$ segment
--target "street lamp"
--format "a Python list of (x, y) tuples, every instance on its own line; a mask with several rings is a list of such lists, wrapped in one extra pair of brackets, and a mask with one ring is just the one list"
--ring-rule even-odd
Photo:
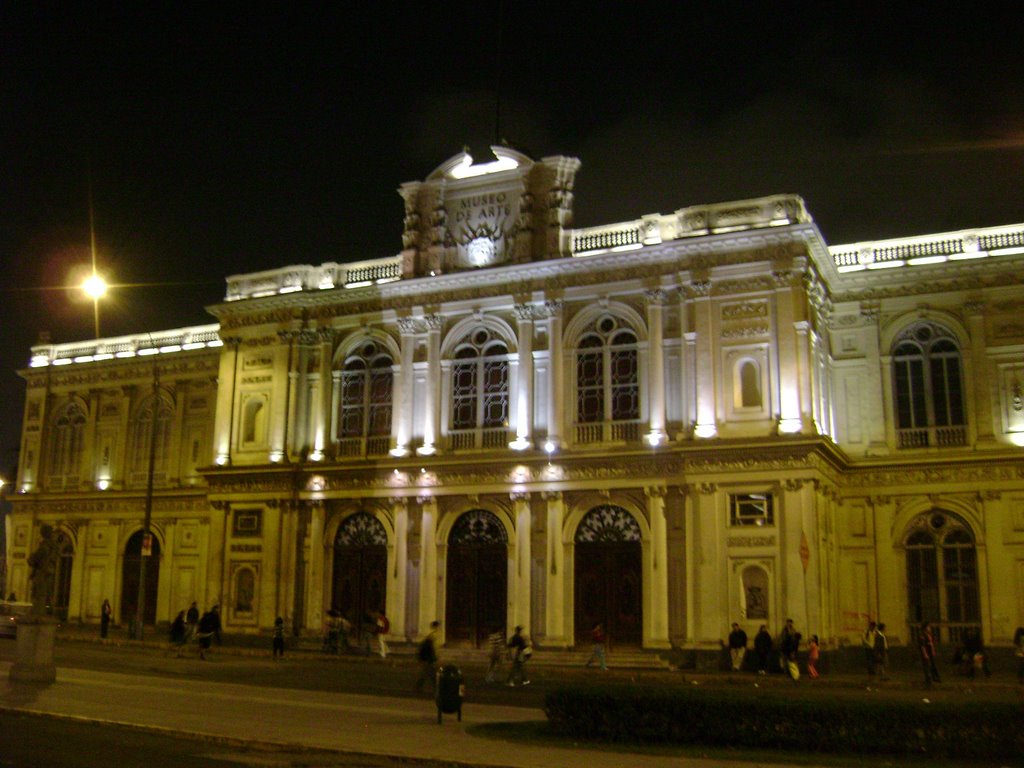
[(99, 301), (106, 293), (108, 289), (108, 285), (104, 279), (94, 270), (90, 276), (83, 282), (81, 287), (85, 294), (92, 299), (94, 307), (94, 326), (96, 339), (100, 337), (99, 306)]

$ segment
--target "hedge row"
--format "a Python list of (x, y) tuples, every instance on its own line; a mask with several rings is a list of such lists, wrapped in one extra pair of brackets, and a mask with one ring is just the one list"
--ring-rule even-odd
[(545, 711), (555, 733), (571, 738), (631, 743), (681, 743), (826, 752), (933, 756), (937, 758), (1019, 759), (1024, 752), (1024, 730), (1021, 726), (1022, 707), (1016, 703), (974, 702), (967, 706), (944, 702), (927, 704), (922, 701), (850, 701), (819, 697), (811, 699), (785, 697), (776, 693), (743, 697), (702, 689), (681, 689), (670, 691), (646, 691), (634, 688), (561, 688), (546, 695)]

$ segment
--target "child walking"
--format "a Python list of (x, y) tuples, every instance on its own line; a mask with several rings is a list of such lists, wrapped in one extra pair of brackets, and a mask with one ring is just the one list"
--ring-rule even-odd
[(808, 674), (811, 679), (815, 679), (819, 677), (819, 673), (817, 667), (820, 653), (819, 648), (819, 639), (817, 635), (812, 635), (810, 640), (808, 652), (807, 667)]

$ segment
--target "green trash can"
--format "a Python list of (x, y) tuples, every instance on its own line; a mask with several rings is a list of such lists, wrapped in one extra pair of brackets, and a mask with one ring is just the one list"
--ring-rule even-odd
[(442, 723), (442, 713), (457, 714), (457, 720), (461, 722), (462, 704), (465, 692), (464, 678), (459, 667), (452, 665), (444, 665), (438, 670), (435, 688), (438, 724)]

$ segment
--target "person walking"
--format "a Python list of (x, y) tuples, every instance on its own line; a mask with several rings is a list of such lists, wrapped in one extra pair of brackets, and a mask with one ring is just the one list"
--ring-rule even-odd
[(607, 669), (606, 655), (605, 651), (606, 635), (604, 631), (603, 624), (599, 622), (593, 625), (591, 633), (593, 646), (591, 655), (584, 666), (589, 667), (596, 661), (598, 662), (602, 671)]
[(437, 664), (436, 635), (440, 625), (437, 620), (430, 623), (430, 631), (420, 642), (417, 652), (417, 658), (420, 664), (420, 675), (416, 684), (417, 693), (422, 691), (424, 684), (428, 683), (432, 694), (436, 689), (436, 670)]
[(744, 630), (740, 628), (739, 624), (734, 622), (732, 625), (732, 630), (728, 637), (728, 646), (730, 654), (731, 665), (732, 671), (737, 672), (741, 671), (744, 659), (746, 654), (748, 638)]
[(285, 648), (284, 635), (284, 621), (282, 617), (278, 616), (275, 620), (273, 629), (272, 642), (272, 653), (274, 659), (283, 658)]
[(490, 683), (495, 682), (497, 670), (500, 668), (505, 649), (505, 640), (503, 632), (499, 629), (488, 636), (488, 669), (485, 679), (485, 683)]
[(376, 615), (374, 631), (378, 641), (379, 653), (382, 659), (385, 659), (389, 650), (386, 640), (386, 636), (390, 631), (390, 623), (383, 610), (379, 610)]
[(101, 607), (100, 630), (101, 639), (106, 639), (108, 636), (109, 627), (112, 617), (112, 607), (108, 599), (104, 599)]
[(511, 668), (506, 683), (508, 687), (515, 687), (517, 679), (519, 685), (529, 685), (531, 681), (526, 677), (525, 664), (529, 657), (529, 644), (523, 635), (521, 626), (515, 626), (514, 633), (507, 643), (511, 660)]
[(883, 681), (888, 680), (888, 646), (884, 623), (878, 623), (875, 631), (873, 648), (874, 654), (874, 667), (875, 671)]
[(820, 655), (819, 643), (819, 639), (817, 635), (812, 635), (809, 643), (807, 665), (808, 676), (812, 679), (816, 679), (820, 676), (817, 667)]
[(766, 675), (769, 666), (774, 644), (766, 625), (761, 625), (759, 630), (754, 639), (754, 647), (758, 660), (758, 675)]
[(206, 653), (210, 648), (214, 638), (220, 644), (220, 636), (221, 624), (219, 614), (219, 606), (214, 605), (211, 609), (203, 614), (200, 618), (197, 627), (197, 637), (199, 641), (199, 659), (206, 660)]
[(182, 650), (185, 644), (187, 635), (187, 630), (185, 616), (185, 611), (179, 611), (176, 617), (171, 624), (169, 630), (169, 636), (171, 648), (175, 649), (175, 657), (179, 659), (182, 655)]
[(195, 637), (200, 616), (197, 604), (194, 600), (187, 610), (185, 618), (187, 630), (186, 633), (186, 641), (191, 642)]
[(800, 674), (798, 664), (798, 653), (801, 636), (795, 629), (794, 623), (792, 619), (787, 619), (785, 626), (781, 634), (779, 646), (785, 668), (794, 683), (798, 681)]
[(862, 646), (868, 677), (873, 678), (875, 674), (875, 652), (874, 647), (877, 628), (876, 622), (870, 620), (868, 625), (862, 636)]
[(921, 624), (918, 636), (918, 645), (924, 676), (924, 684), (927, 689), (934, 682), (941, 682), (936, 663), (936, 646), (931, 627), (927, 621)]

